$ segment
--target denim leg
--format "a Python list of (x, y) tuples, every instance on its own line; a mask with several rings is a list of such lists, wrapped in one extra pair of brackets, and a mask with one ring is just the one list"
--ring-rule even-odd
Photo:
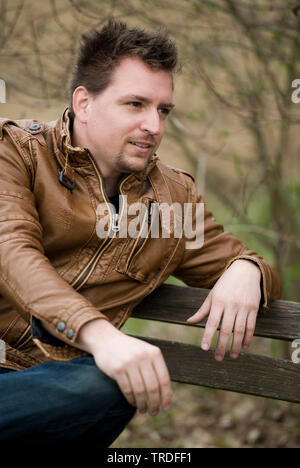
[(43, 363), (22, 371), (0, 372), (0, 440), (18, 440), (34, 442), (52, 442), (66, 440), (76, 440), (83, 439), (98, 442), (101, 447), (108, 446), (115, 440), (132, 418), (136, 409), (128, 403), (115, 381), (111, 379), (98, 369), (92, 356), (83, 356), (67, 362), (51, 362)]

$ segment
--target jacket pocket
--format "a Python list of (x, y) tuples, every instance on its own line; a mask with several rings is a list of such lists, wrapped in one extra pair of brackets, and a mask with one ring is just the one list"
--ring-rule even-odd
[(145, 231), (145, 225), (141, 228), (141, 232), (147, 232), (146, 236), (140, 236), (136, 239), (129, 238), (123, 247), (116, 269), (119, 273), (124, 274), (142, 283), (148, 283), (157, 279), (163, 272), (170, 262), (173, 255), (176, 250), (180, 240), (179, 238), (174, 238), (172, 231), (169, 238), (163, 238), (160, 234), (159, 237), (154, 237), (152, 228), (155, 221), (152, 210), (153, 206), (152, 200), (150, 200), (146, 217), (144, 221), (147, 227), (147, 231)]

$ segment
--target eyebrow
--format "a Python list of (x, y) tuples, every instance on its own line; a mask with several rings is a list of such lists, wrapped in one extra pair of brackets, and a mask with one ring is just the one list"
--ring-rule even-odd
[[(136, 95), (126, 95), (121, 98), (121, 100), (134, 99), (144, 102), (148, 103), (151, 101), (147, 98), (142, 96)], [(161, 107), (174, 108), (175, 106), (175, 104), (171, 102), (169, 103), (160, 103), (159, 106)]]

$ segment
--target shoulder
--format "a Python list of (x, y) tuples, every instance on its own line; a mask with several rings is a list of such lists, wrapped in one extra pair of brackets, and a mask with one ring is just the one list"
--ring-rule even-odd
[(38, 120), (32, 119), (13, 120), (8, 118), (0, 118), (0, 140), (4, 141), (8, 139), (15, 145), (20, 146), (25, 146), (29, 140), (38, 140), (40, 144), (45, 144), (45, 140), (44, 137), (48, 127), (47, 123)]
[(173, 202), (179, 202), (184, 203), (193, 201), (196, 197), (196, 189), (195, 180), (193, 176), (188, 172), (182, 169), (173, 167), (168, 165), (164, 164), (159, 160), (157, 163), (157, 168), (160, 174), (160, 176), (157, 182), (161, 184), (162, 182), (166, 189), (166, 190)]
[(185, 187), (195, 183), (195, 180), (193, 176), (188, 172), (180, 168), (178, 168), (168, 165), (165, 164), (160, 161), (159, 160), (157, 164), (161, 174), (171, 182), (182, 185)]
[(0, 159), (1, 165), (4, 164), (5, 159), (10, 161), (10, 164), (19, 164), (22, 160), (27, 169), (33, 176), (36, 166), (36, 159), (34, 155), (34, 144), (39, 147), (46, 146), (45, 134), (46, 134), (45, 124), (41, 121), (29, 119), (25, 120), (14, 120), (6, 118), (2, 118), (0, 121)]

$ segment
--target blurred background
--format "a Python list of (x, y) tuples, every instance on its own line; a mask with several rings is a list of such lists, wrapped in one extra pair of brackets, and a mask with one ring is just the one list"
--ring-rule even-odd
[[(6, 82), (6, 103), (0, 103), (0, 116), (14, 119), (33, 118), (49, 121), (57, 119), (68, 103), (68, 81), (80, 35), (91, 28), (100, 28), (111, 14), (130, 25), (151, 29), (165, 26), (178, 45), (183, 67), (175, 79), (175, 95), (176, 109), (169, 120), (166, 135), (158, 153), (163, 162), (188, 171), (195, 176), (199, 192), (204, 194), (207, 205), (219, 222), (278, 268), (284, 283), (283, 299), (300, 302), (300, 93), (293, 85), (294, 80), (300, 79), (300, 0), (43, 0), (0, 0), (0, 78)], [(299, 405), (174, 383), (173, 409), (154, 417), (138, 414), (112, 447), (300, 447)], [(146, 336), (165, 337), (200, 345), (202, 331), (196, 329), (129, 318), (123, 331)], [(249, 352), (282, 357), (291, 360), (290, 345), (279, 345), (270, 340), (256, 337)], [(182, 284), (170, 277), (168, 283)]]

